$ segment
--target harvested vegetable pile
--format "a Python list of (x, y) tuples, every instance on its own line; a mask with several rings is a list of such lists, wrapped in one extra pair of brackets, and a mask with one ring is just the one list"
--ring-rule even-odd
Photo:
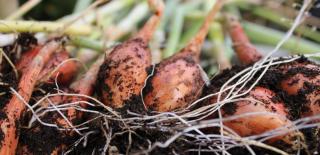
[[(204, 1), (150, 0), (138, 2), (131, 0), (106, 1), (98, 0), (91, 4), (90, 0), (79, 1), (73, 14), (52, 22), (30, 21), (17, 20), (41, 1), (30, 0), (5, 20), (0, 20), (0, 127), (0, 154), (126, 154), (297, 154), (320, 154), (320, 72), (319, 55), (320, 45), (319, 18), (305, 13), (313, 13), (318, 3), (307, 0), (300, 2), (286, 2), (250, 0), (237, 1), (211, 0)], [(286, 24), (279, 21), (282, 15), (293, 23)], [(256, 45), (268, 45), (275, 48), (269, 51)], [(285, 53), (286, 56), (277, 57), (273, 54)], [(269, 9), (279, 9), (274, 13)], [(292, 8), (292, 3), (299, 7)]]

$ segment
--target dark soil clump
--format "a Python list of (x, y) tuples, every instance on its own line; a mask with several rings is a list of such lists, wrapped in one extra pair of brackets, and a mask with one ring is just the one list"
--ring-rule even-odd
[[(19, 145), (23, 147), (23, 146), (26, 147), (29, 152), (35, 154), (50, 154), (56, 149), (62, 145), (64, 145), (68, 146), (73, 143), (77, 139), (69, 136), (70, 135), (65, 134), (61, 131), (60, 131), (53, 127), (47, 127), (40, 124), (36, 124), (35, 126), (30, 128), (30, 129), (26, 128), (22, 128), (22, 130), (20, 138)], [(60, 152), (63, 150), (59, 150)]]
[(10, 99), (11, 99), (12, 95), (10, 88), (16, 89), (18, 85), (18, 79), (16, 77), (15, 73), (12, 71), (13, 72), (5, 73), (2, 75), (0, 75), (0, 81), (6, 84), (2, 85), (0, 85), (0, 93), (5, 93), (0, 96), (1, 103), (0, 104), (0, 109), (3, 109)]
[(222, 108), (225, 114), (228, 115), (232, 115), (236, 112), (238, 105), (237, 104), (232, 102), (233, 103), (228, 103), (223, 106)]
[(26, 51), (30, 50), (32, 46), (37, 44), (37, 39), (32, 35), (34, 34), (26, 33), (20, 33), (16, 41), (18, 45), (20, 45), (22, 49), (22, 51)]
[(139, 114), (146, 114), (147, 112), (147, 111), (142, 103), (142, 99), (140, 95), (134, 95), (128, 100), (124, 101), (124, 106), (121, 108), (115, 110), (119, 111), (122, 115), (122, 116), (126, 117), (127, 115), (127, 111), (133, 112)]
[[(62, 147), (67, 147), (73, 143), (79, 138), (77, 134), (69, 131), (64, 131), (60, 130), (55, 127), (49, 127), (39, 123), (38, 121), (34, 122), (30, 128), (27, 127), (32, 115), (31, 113), (25, 113), (22, 123), (24, 127), (21, 128), (21, 132), (19, 144), (20, 148), (24, 148), (25, 149), (29, 152), (33, 154), (50, 154), (54, 151), (58, 151), (58, 154), (62, 154)], [(56, 86), (51, 83), (44, 83), (38, 87), (36, 91), (33, 92), (32, 97), (29, 103), (31, 105), (33, 105), (43, 97), (48, 94), (52, 94), (57, 93)], [(60, 114), (56, 112), (49, 112), (39, 118), (44, 122), (52, 124), (57, 124), (61, 129), (62, 127), (58, 124), (57, 120), (62, 118)], [(63, 103), (53, 103), (56, 104), (61, 104), (69, 102), (69, 97), (65, 96), (61, 96), (59, 101)], [(80, 122), (82, 120), (74, 119), (69, 121), (75, 124)], [(60, 88), (67, 92), (72, 93), (71, 90), (64, 88)], [(60, 111), (66, 116), (67, 116), (66, 111)]]

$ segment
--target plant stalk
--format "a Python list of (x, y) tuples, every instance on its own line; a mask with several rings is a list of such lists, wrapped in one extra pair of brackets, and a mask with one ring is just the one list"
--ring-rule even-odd
[[(242, 22), (242, 24), (246, 33), (250, 39), (251, 41), (268, 45), (274, 46), (282, 39), (285, 34), (285, 33), (280, 31), (268, 28), (263, 26), (248, 22)], [(294, 54), (305, 54), (316, 53), (320, 51), (320, 46), (317, 44), (313, 42), (303, 39), (304, 38), (299, 38), (295, 36), (291, 36), (291, 38), (286, 41), (282, 47), (283, 49), (287, 49), (290, 52)]]
[(91, 49), (100, 53), (103, 53), (107, 49), (115, 45), (117, 43), (113, 42), (108, 42), (106, 45), (106, 46), (101, 42), (91, 39), (89, 39), (85, 37), (71, 37), (70, 39), (73, 45), (80, 47), (85, 48)]
[[(241, 5), (240, 6), (241, 8), (252, 12), (255, 15), (265, 19), (284, 28), (288, 29), (292, 26), (293, 20), (286, 18), (282, 17), (281, 15), (270, 9), (269, 9), (262, 7), (257, 6), (248, 8)], [(296, 30), (295, 28), (295, 32), (301, 34), (301, 35), (311, 39), (320, 43), (320, 33), (313, 29), (303, 25), (300, 25)]]
[[(57, 32), (61, 31), (64, 27), (63, 23), (54, 22), (50, 22), (30, 21), (16, 21), (0, 20), (0, 33), (8, 33), (27, 32), (33, 33), (40, 32), (44, 32), (48, 33)], [(70, 25), (64, 32), (63, 30), (64, 34), (73, 35), (88, 35), (92, 32), (92, 28), (90, 26), (86, 25)]]

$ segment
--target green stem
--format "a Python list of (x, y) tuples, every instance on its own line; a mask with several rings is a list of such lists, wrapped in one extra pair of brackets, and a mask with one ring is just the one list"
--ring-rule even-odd
[(215, 57), (216, 60), (220, 66), (220, 70), (223, 70), (227, 68), (230, 68), (231, 66), (230, 60), (228, 59), (227, 54), (225, 48), (226, 50), (224, 43), (224, 38), (223, 29), (220, 23), (213, 23), (210, 28), (209, 33), (209, 37), (211, 41), (213, 44), (212, 52), (212, 56)]
[(166, 48), (163, 54), (164, 59), (165, 58), (169, 57), (174, 54), (177, 48), (178, 43), (181, 35), (184, 21), (184, 10), (182, 7), (178, 7), (173, 18), (173, 20), (171, 24), (170, 34), (168, 40)]
[[(204, 9), (202, 10), (197, 10), (193, 9), (196, 7), (189, 6), (189, 8), (187, 12), (186, 10), (185, 17), (186, 18), (185, 20), (189, 23), (185, 24), (189, 26), (186, 27), (186, 32), (184, 32), (181, 38), (181, 40), (179, 44), (179, 49), (183, 48), (190, 40), (192, 37), (196, 35), (202, 25), (202, 24), (204, 20), (204, 16), (206, 16), (215, 2), (216, 1), (207, 0), (206, 1), (202, 1), (202, 3), (198, 3), (202, 5), (203, 5)], [(199, 17), (200, 15), (200, 19)], [(206, 11), (203, 11), (204, 10)], [(192, 18), (189, 18), (190, 17)], [(188, 18), (190, 19), (187, 19)]]
[[(245, 9), (252, 12), (255, 15), (265, 19), (271, 22), (287, 29), (291, 28), (293, 21), (294, 20), (289, 19), (285, 19), (285, 22), (283, 19), (285, 18), (278, 14), (274, 11), (273, 10), (257, 6), (248, 8), (241, 5), (238, 5), (243, 9)], [(300, 25), (296, 30), (295, 28), (295, 32), (300, 34), (304, 36), (320, 43), (320, 33), (306, 26)]]
[(166, 2), (165, 6), (164, 15), (160, 24), (159, 28), (161, 29), (165, 29), (174, 12), (174, 10), (175, 10), (177, 6), (179, 1), (177, 0), (170, 0)]
[(85, 10), (89, 5), (90, 7), (90, 3), (93, 1), (91, 0), (78, 0), (74, 8), (73, 13), (77, 13), (82, 11)]
[(107, 48), (109, 48), (114, 45), (116, 44), (114, 43), (109, 43), (106, 48), (103, 43), (104, 42), (101, 42), (94, 40), (83, 37), (72, 37), (70, 38), (73, 45), (94, 50), (100, 53), (104, 52)]
[[(199, 1), (193, 1), (195, 2), (191, 2), (184, 4), (184, 5), (177, 8), (175, 14), (175, 18), (174, 16), (172, 24), (171, 26), (169, 38), (167, 44), (167, 46), (163, 54), (163, 57), (166, 58), (172, 55), (180, 49), (181, 45), (184, 45), (187, 41), (191, 40), (190, 39), (197, 31), (198, 30), (196, 25), (200, 23), (198, 22), (194, 22), (191, 27), (193, 28), (187, 30), (186, 34), (181, 37), (183, 29), (184, 19), (187, 12), (195, 11), (193, 10), (203, 2)], [(181, 43), (180, 39), (184, 39), (183, 40), (183, 44), (179, 43), (180, 41)], [(204, 18), (200, 19), (203, 20)]]
[(240, 20), (241, 19), (241, 15), (240, 11), (236, 5), (225, 5), (224, 10), (229, 13), (235, 16)]
[[(266, 44), (269, 45), (274, 46), (282, 39), (285, 34), (285, 33), (259, 25), (248, 22), (242, 22), (243, 26), (246, 33), (250, 39), (252, 41), (258, 43)], [(315, 53), (319, 52), (320, 48), (320, 46), (317, 44), (307, 40), (293, 36), (291, 38), (286, 41), (282, 47), (284, 49), (288, 49), (291, 53), (296, 54), (302, 54)]]
[(138, 24), (140, 22), (147, 16), (148, 12), (148, 7), (147, 3), (141, 3), (134, 6), (134, 7), (128, 14), (125, 18), (118, 23), (116, 27), (113, 27), (107, 28), (108, 34), (110, 34), (108, 37), (109, 40), (113, 41), (118, 40), (128, 33), (132, 32), (132, 31)]
[(199, 19), (191, 21), (192, 23), (191, 22), (187, 28), (186, 32), (184, 32), (181, 38), (181, 40), (179, 44), (179, 48), (182, 47), (184, 47), (196, 33), (197, 33), (201, 26), (203, 22), (203, 19)]
[[(96, 19), (96, 14), (107, 16), (113, 16), (118, 15), (115, 13), (122, 9), (132, 5), (135, 1), (133, 0), (114, 0), (116, 1), (112, 1), (104, 5), (99, 7), (94, 11), (92, 11), (86, 14), (82, 17), (82, 20), (88, 22), (86, 23), (91, 23), (95, 21)], [(74, 13), (70, 15), (64, 17), (58, 20), (61, 22), (67, 22), (77, 17), (78, 17), (81, 12), (77, 12), (79, 13)]]
[[(61, 31), (64, 27), (63, 23), (54, 22), (50, 22), (30, 21), (12, 21), (0, 20), (0, 32), (2, 33), (6, 33), (25, 32), (29, 32), (33, 33), (38, 32), (46, 32), (48, 33), (53, 32), (57, 32)], [(63, 31), (65, 34), (74, 35), (88, 35), (92, 32), (92, 28), (90, 26), (84, 25), (71, 25)]]
[[(225, 1), (224, 10), (225, 10), (236, 15), (239, 15), (239, 10), (235, 9), (241, 5), (247, 6), (253, 4), (260, 4), (261, 2), (261, 0), (227, 0)], [(186, 20), (198, 20), (202, 19), (206, 16), (207, 12), (213, 4), (209, 4), (215, 2), (213, 1), (215, 0), (208, 0), (209, 3), (207, 3), (206, 7), (207, 11), (195, 10), (191, 12), (187, 12), (185, 16)], [(216, 18), (215, 16), (215, 21), (221, 21), (222, 19), (223, 18), (219, 15), (221, 14), (217, 14)]]

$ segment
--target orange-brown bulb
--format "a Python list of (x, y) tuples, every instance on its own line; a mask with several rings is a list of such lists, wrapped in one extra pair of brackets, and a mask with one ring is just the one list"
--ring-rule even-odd
[(121, 108), (128, 101), (133, 97), (140, 95), (140, 92), (148, 75), (147, 69), (151, 64), (151, 56), (148, 47), (147, 43), (140, 39), (136, 38), (115, 47), (113, 51), (108, 55), (104, 63), (101, 67), (99, 72), (98, 81), (99, 93), (104, 104), (117, 108)]
[(199, 64), (199, 59), (202, 45), (205, 39), (208, 32), (209, 27), (212, 20), (216, 14), (221, 8), (223, 4), (223, 0), (217, 0), (215, 4), (210, 11), (206, 17), (202, 26), (195, 36), (191, 40), (183, 49), (176, 54), (170, 57), (156, 65), (155, 71), (153, 76), (148, 80), (147, 87), (144, 91), (144, 102), (148, 108), (153, 110), (162, 112), (166, 111), (170, 111), (183, 108), (197, 99), (201, 94), (202, 87), (204, 83), (203, 77), (201, 73), (202, 71)]
[(145, 91), (144, 100), (146, 106), (153, 110), (162, 112), (171, 110), (180, 109), (184, 107), (189, 103), (195, 100), (199, 97), (204, 82), (201, 75), (201, 70), (199, 69), (198, 62), (194, 60), (191, 53), (180, 53), (164, 61), (156, 66), (154, 76), (147, 82), (147, 87)]
[[(260, 112), (264, 113), (264, 114), (256, 114), (258, 115), (240, 117), (223, 123), (226, 126), (232, 129), (241, 136), (250, 136), (260, 134), (279, 128), (283, 127), (287, 125), (289, 126), (293, 123), (287, 118), (288, 112), (284, 106), (283, 102), (276, 98), (276, 94), (270, 90), (262, 87), (256, 87), (245, 97), (252, 100), (250, 101), (240, 101), (233, 103), (228, 104), (234, 104), (234, 106), (227, 106), (222, 109), (223, 116), (226, 118), (229, 116), (235, 116), (255, 112)], [(291, 139), (294, 136), (289, 133), (289, 134), (278, 136), (272, 139), (268, 142), (273, 142), (277, 140), (281, 140), (289, 144), (293, 143)], [(235, 108), (230, 110), (230, 107)], [(267, 112), (271, 114), (265, 114)]]

